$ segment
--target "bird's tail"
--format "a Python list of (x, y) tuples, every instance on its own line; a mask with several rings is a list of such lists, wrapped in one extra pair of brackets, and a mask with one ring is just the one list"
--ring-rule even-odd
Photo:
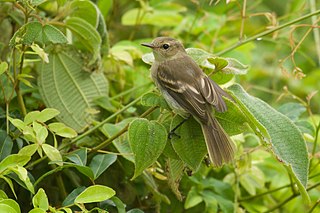
[(235, 150), (235, 145), (227, 134), (218, 122), (213, 116), (208, 116), (209, 120), (209, 122), (205, 124), (201, 124), (202, 130), (205, 138), (207, 149), (209, 154), (210, 160), (215, 166), (220, 167), (224, 164), (222, 163), (227, 163), (231, 162), (234, 158)]

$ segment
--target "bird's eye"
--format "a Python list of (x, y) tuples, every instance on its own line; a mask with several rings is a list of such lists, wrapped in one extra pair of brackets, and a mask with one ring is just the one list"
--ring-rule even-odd
[(162, 45), (163, 49), (167, 49), (171, 46), (168, 44), (164, 44)]

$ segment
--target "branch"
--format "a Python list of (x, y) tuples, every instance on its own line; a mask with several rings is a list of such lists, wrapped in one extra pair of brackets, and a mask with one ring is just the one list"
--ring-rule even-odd
[[(288, 202), (295, 198), (296, 197), (300, 195), (299, 193), (295, 193), (297, 194), (293, 194), (282, 202), (272, 208), (265, 212), (263, 213), (267, 213), (272, 212), (277, 209), (281, 208), (283, 206)], [(320, 185), (320, 182), (319, 182), (315, 184), (314, 185), (307, 188), (306, 191), (310, 191), (311, 189), (315, 188)]]
[(218, 55), (222, 55), (245, 44), (267, 35), (268, 35), (274, 32), (289, 26), (301, 21), (309, 18), (315, 15), (320, 14), (320, 10), (316, 10), (318, 11), (313, 12), (299, 18), (293, 20), (284, 24), (269, 30), (263, 32), (249, 38), (245, 40), (241, 41), (240, 41), (237, 43), (228, 48), (217, 53), (215, 54)]

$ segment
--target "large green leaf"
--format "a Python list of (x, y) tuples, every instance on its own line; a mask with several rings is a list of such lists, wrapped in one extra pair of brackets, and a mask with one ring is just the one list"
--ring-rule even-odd
[(39, 77), (39, 81), (38, 81), (40, 92), (46, 105), (60, 111), (60, 113), (57, 117), (59, 120), (79, 132), (89, 125), (91, 114), (90, 112), (94, 107), (93, 100), (99, 96), (108, 94), (108, 84), (102, 72), (96, 72), (90, 73), (85, 71), (85, 66), (80, 56), (74, 51), (70, 50), (54, 52), (49, 54), (49, 63), (43, 63), (38, 67)]
[[(197, 171), (203, 159), (207, 153), (207, 149), (201, 128), (199, 124), (192, 118), (190, 118), (181, 126), (174, 132), (178, 135), (173, 135), (171, 141), (173, 147), (175, 151), (184, 163), (186, 163), (192, 170)], [(176, 127), (183, 119), (177, 115), (172, 122), (172, 128)]]
[[(99, 34), (95, 28), (89, 23), (85, 20), (81, 18), (77, 17), (72, 17), (66, 20), (66, 27), (72, 31), (74, 35), (76, 35), (79, 40), (84, 47), (93, 54), (93, 61), (98, 58), (98, 56), (100, 53), (101, 42), (101, 38)], [(76, 45), (80, 48), (82, 46)]]
[(21, 27), (14, 35), (10, 41), (10, 45), (11, 45), (21, 44), (30, 45), (34, 42), (36, 42), (42, 44), (47, 44), (51, 43), (56, 44), (65, 43), (67, 42), (67, 38), (65, 36), (60, 30), (53, 26), (49, 24), (42, 25), (40, 22), (29, 22)]
[(240, 85), (235, 84), (228, 88), (229, 90), (233, 92), (236, 98), (240, 100), (247, 109), (266, 129), (271, 138), (270, 145), (275, 154), (279, 160), (289, 167), (290, 171), (292, 167), (292, 172), (294, 175), (294, 177), (301, 183), (297, 185), (302, 185), (306, 188), (308, 173), (308, 167), (309, 163), (307, 150), (305, 141), (301, 133), (298, 128), (289, 118), (275, 110), (267, 104), (261, 100), (250, 95), (244, 91)]
[(98, 9), (93, 2), (89, 1), (77, 0), (74, 1), (73, 0), (70, 6), (70, 9), (72, 12), (70, 16), (73, 17), (77, 17), (81, 18), (85, 20), (89, 23), (94, 27), (96, 28), (98, 23)]
[(129, 136), (129, 141), (133, 154), (134, 152), (135, 164), (135, 170), (134, 174), (133, 179), (140, 175), (143, 171), (154, 163), (160, 155), (165, 147), (167, 139), (167, 133), (164, 127), (160, 124), (154, 121), (149, 121), (146, 119), (136, 119), (130, 124), (128, 132)]

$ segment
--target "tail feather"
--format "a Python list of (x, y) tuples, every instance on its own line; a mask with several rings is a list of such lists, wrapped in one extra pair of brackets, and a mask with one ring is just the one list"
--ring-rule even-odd
[(202, 124), (202, 129), (205, 139), (209, 155), (211, 162), (213, 162), (215, 166), (222, 167), (223, 163), (227, 163), (231, 162), (234, 158), (235, 150), (235, 145), (227, 134), (215, 118), (211, 116), (208, 116), (210, 120), (207, 124)]

